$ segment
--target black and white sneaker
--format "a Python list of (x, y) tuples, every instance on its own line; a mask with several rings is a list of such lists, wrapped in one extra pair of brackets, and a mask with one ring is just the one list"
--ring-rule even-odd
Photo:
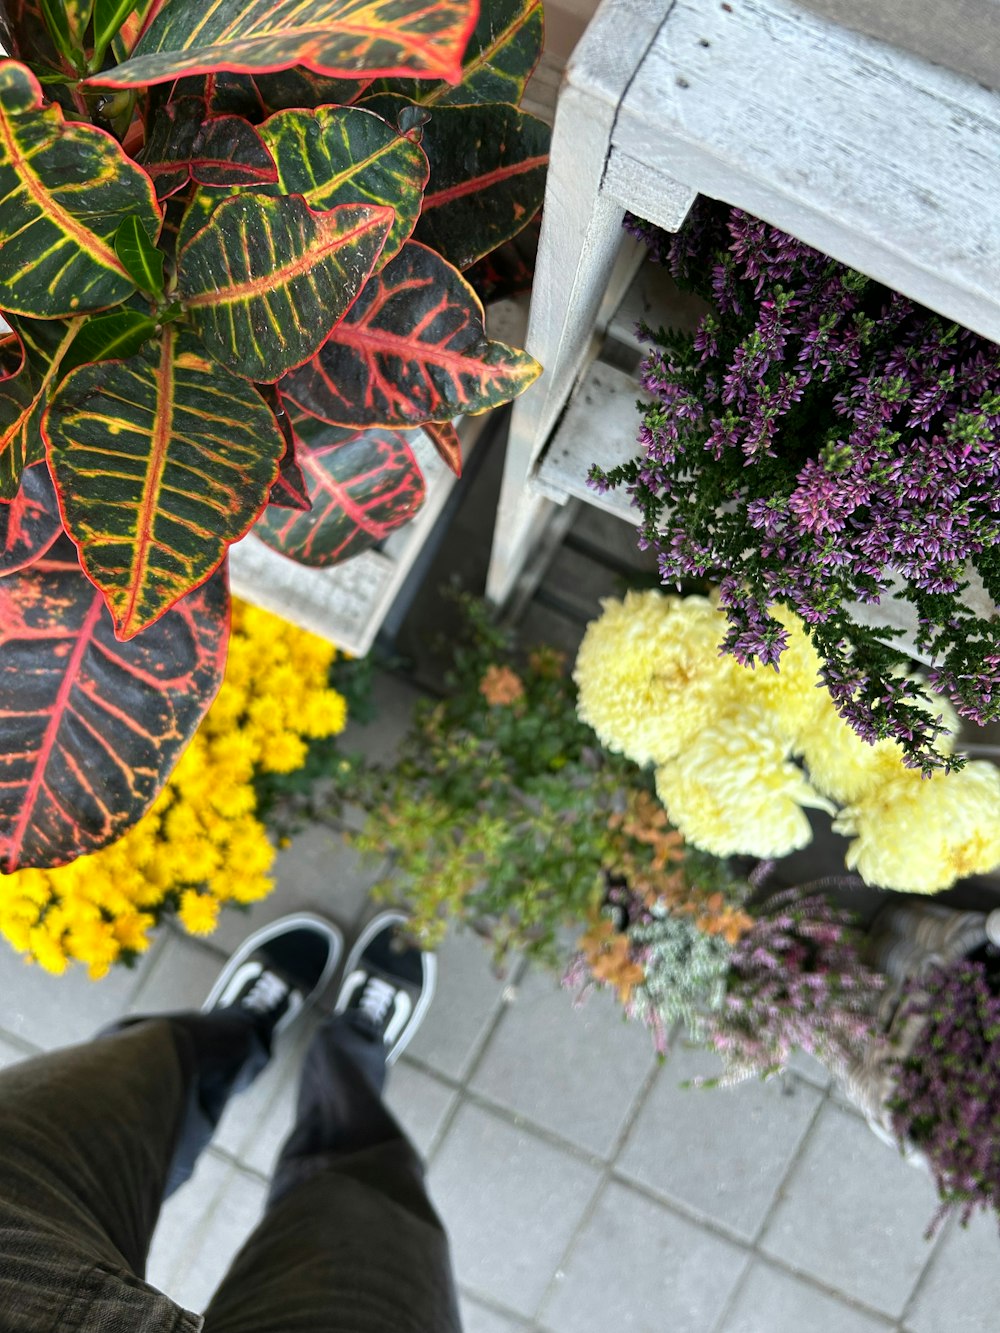
[(436, 980), (437, 962), (434, 954), (406, 943), (399, 930), (407, 924), (407, 917), (402, 912), (388, 911), (377, 915), (366, 927), (353, 945), (344, 970), (344, 976), (334, 1014), (344, 1014), (385, 1044), (387, 1064), (392, 1064), (413, 1037), (432, 999)]
[(252, 1015), (268, 1043), (288, 1028), (322, 993), (336, 971), (343, 950), (343, 937), (338, 928), (323, 918), (308, 912), (300, 912), (277, 920), (250, 935), (230, 957), (202, 1007), (204, 1012), (235, 1007)]

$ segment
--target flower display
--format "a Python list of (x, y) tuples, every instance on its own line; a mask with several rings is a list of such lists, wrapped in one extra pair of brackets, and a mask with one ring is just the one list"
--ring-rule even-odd
[(734, 662), (719, 655), (720, 617), (708, 599), (696, 597), (681, 598), (653, 591), (629, 591), (623, 600), (603, 599), (603, 615), (589, 625), (577, 655), (574, 676), (579, 692), (579, 713), (609, 749), (626, 755), (638, 764), (663, 763), (677, 755), (709, 721), (721, 695), (736, 694), (743, 676)]
[(834, 808), (811, 785), (802, 770), (787, 757), (787, 745), (764, 707), (750, 703), (715, 716), (712, 726), (704, 728), (678, 758), (656, 770), (657, 793), (685, 837), (699, 848), (718, 856), (745, 854), (763, 858), (778, 857), (809, 844), (813, 833), (803, 807), (820, 808), (833, 814)]
[(988, 871), (1000, 864), (1000, 771), (991, 763), (976, 761), (957, 773), (932, 775), (929, 779), (905, 769), (882, 782), (855, 805), (844, 807), (834, 823), (835, 830), (852, 838), (845, 861), (869, 883), (916, 893), (932, 893), (950, 886), (958, 878)]
[(865, 741), (894, 740), (926, 771), (962, 763), (935, 742), (939, 730), (904, 673), (905, 650), (857, 620), (850, 608), (891, 593), (913, 606), (919, 648), (935, 663), (930, 681), (964, 717), (980, 723), (1000, 716), (1000, 639), (995, 618), (973, 611), (962, 594), (977, 577), (992, 603), (1000, 602), (1000, 516), (995, 499), (1000, 478), (1000, 348), (739, 210), (702, 199), (676, 237), (632, 223), (678, 280), (713, 305), (695, 333), (643, 330), (653, 344), (640, 375), (647, 395), (639, 437), (643, 456), (609, 472), (591, 470), (595, 487), (627, 486), (641, 515), (640, 543), (654, 547), (665, 586), (696, 577), (716, 579), (727, 621), (723, 645), (740, 663), (784, 664), (790, 648), (781, 606), (798, 615), (823, 663), (823, 681), (839, 713)]
[(884, 978), (861, 963), (861, 936), (852, 917), (817, 895), (801, 895), (794, 889), (774, 896), (756, 912), (753, 925), (731, 950), (724, 1001), (700, 1014), (696, 1035), (721, 1056), (725, 1070), (722, 1081), (728, 1084), (752, 1077), (765, 1077), (784, 1068), (796, 1048), (808, 1052), (836, 1073), (877, 1038), (876, 1006), (885, 985)]
[(894, 1131), (900, 1140), (924, 1154), (937, 1186), (942, 1204), (929, 1229), (931, 1235), (949, 1212), (958, 1210), (963, 1226), (977, 1208), (1000, 1211), (1000, 1128), (997, 1109), (1000, 1102), (1000, 1002), (986, 966), (981, 962), (964, 959), (947, 967), (938, 967), (906, 984), (902, 1005), (903, 1014), (921, 1025), (909, 1055), (897, 1061), (895, 1088), (889, 1103)]
[[(821, 664), (799, 618), (785, 608), (775, 608), (784, 646), (779, 669), (759, 664), (751, 672), (718, 653), (726, 628), (725, 610), (715, 599), (666, 597), (655, 590), (603, 601), (603, 613), (586, 631), (575, 670), (581, 716), (592, 722), (605, 744), (636, 762), (656, 765), (656, 789), (671, 821), (687, 843), (715, 856), (781, 857), (810, 844), (813, 834), (806, 811), (813, 808), (838, 817), (834, 828), (852, 838), (846, 862), (872, 884), (907, 892), (936, 892), (966, 875), (987, 871), (1000, 863), (1000, 770), (982, 762), (924, 779), (896, 740), (864, 741), (843, 719), (819, 684)], [(925, 679), (907, 677), (908, 695), (922, 715), (933, 720), (936, 747), (950, 755), (959, 718), (947, 700), (931, 692)]]
[(346, 700), (327, 684), (336, 651), (333, 646), (264, 611), (235, 600), (225, 679), (216, 699), (152, 808), (119, 842), (54, 870), (25, 869), (0, 878), (0, 932), (16, 950), (56, 974), (75, 961), (86, 964), (93, 979), (103, 976), (113, 964), (147, 950), (152, 929), (164, 915), (173, 911), (188, 932), (202, 936), (213, 931), (224, 904), (248, 904), (265, 896), (273, 886), (268, 874), (275, 854), (265, 826), (256, 815), (255, 776), (292, 771), (305, 760), (309, 740), (339, 734), (346, 722)]

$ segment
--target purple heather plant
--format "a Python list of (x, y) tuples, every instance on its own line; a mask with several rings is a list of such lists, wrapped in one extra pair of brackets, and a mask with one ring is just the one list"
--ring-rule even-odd
[(608, 472), (593, 468), (590, 479), (598, 489), (626, 485), (642, 515), (639, 544), (655, 547), (664, 584), (695, 578), (717, 579), (729, 626), (722, 646), (744, 664), (778, 666), (787, 635), (768, 609), (780, 603), (800, 614), (825, 665), (825, 681), (841, 715), (869, 742), (887, 736), (901, 742), (908, 762), (925, 770), (956, 763), (932, 748), (941, 723), (914, 703), (914, 685), (898, 673), (907, 660), (890, 631), (862, 626), (849, 613), (850, 602), (876, 602), (890, 591), (916, 607), (920, 647), (932, 657), (931, 683), (951, 699), (962, 716), (982, 723), (1000, 716), (1000, 622), (978, 617), (961, 602), (970, 565), (994, 601), (1000, 601), (1000, 348), (739, 210), (702, 200), (676, 237), (634, 219), (627, 223), (680, 282), (714, 305), (694, 335), (643, 329), (653, 346), (640, 371), (646, 393), (639, 439), (644, 456)]
[(735, 944), (730, 958), (725, 997), (720, 1007), (700, 1017), (695, 1035), (722, 1056), (725, 1071), (721, 1081), (730, 1084), (753, 1076), (767, 1077), (784, 1069), (796, 1047), (814, 1056), (835, 1072), (844, 1067), (849, 1057), (864, 1050), (877, 1037), (876, 1007), (885, 979), (862, 963), (859, 952), (863, 937), (850, 914), (831, 905), (820, 893), (803, 897), (794, 889), (773, 896), (758, 910), (753, 927)]
[(963, 960), (908, 983), (902, 1003), (902, 1015), (922, 1015), (926, 1021), (909, 1055), (899, 1063), (895, 1093), (889, 1103), (896, 1135), (924, 1152), (933, 1173), (942, 1204), (930, 1227), (931, 1234), (949, 1212), (959, 1208), (961, 1224), (965, 1225), (976, 1208), (1000, 1210), (1000, 997), (993, 992), (983, 963)]

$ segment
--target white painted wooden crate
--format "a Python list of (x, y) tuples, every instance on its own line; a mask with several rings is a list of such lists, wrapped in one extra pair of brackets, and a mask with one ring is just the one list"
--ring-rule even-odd
[[(926, 39), (897, 4), (890, 23), (876, 22), (856, 0), (807, 0), (818, 9), (853, 11), (859, 26), (890, 34), (900, 23), (913, 39), (896, 46), (864, 35), (784, 0), (604, 0), (568, 65), (558, 105), (527, 346), (546, 368), (540, 383), (514, 407), (487, 591), (495, 603), (505, 603), (530, 570), (559, 496), (580, 497), (609, 507), (581, 485), (590, 456), (572, 481), (565, 475), (581, 444), (564, 422), (580, 420), (579, 397), (553, 438), (578, 376), (585, 370), (642, 257), (639, 250), (620, 236), (626, 209), (674, 232), (700, 192), (743, 208), (996, 342), (1000, 336), (1000, 96), (964, 74), (932, 64), (912, 52), (926, 49)], [(992, 0), (939, 0), (938, 23), (972, 4), (982, 16), (1000, 7)], [(948, 44), (951, 63), (974, 72), (974, 52), (961, 41)], [(611, 445), (602, 429), (602, 461)], [(634, 414), (626, 438), (635, 439)]]

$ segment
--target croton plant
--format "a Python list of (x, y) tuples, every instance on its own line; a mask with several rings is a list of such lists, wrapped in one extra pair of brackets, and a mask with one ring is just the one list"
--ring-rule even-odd
[(526, 353), (486, 338), (481, 302), (464, 274), (531, 222), (541, 200), (548, 138), (546, 125), (516, 108), (542, 43), (540, 0), (447, 0), (138, 0), (13, 0), (6, 10), (0, 66), (0, 308), (10, 329), (0, 345), (0, 871), (58, 865), (116, 839), (148, 808), (214, 695), (224, 667), (228, 619), (226, 549), (253, 526), (269, 545), (308, 564), (327, 564), (359, 552), (414, 515), (425, 489), (405, 433), (421, 426), (453, 469), (462, 463), (453, 418), (508, 402), (540, 372)]

